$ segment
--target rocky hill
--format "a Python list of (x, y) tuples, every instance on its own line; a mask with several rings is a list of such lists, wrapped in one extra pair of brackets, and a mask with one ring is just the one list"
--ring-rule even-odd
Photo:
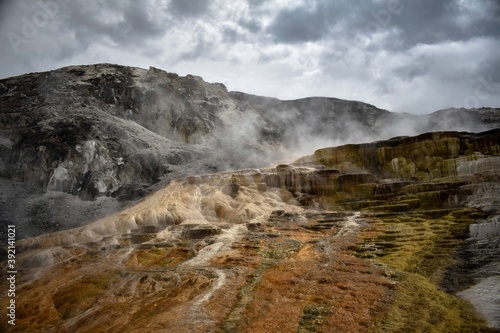
[[(205, 82), (199, 77), (190, 75), (183, 77), (154, 68), (144, 69), (105, 64), (87, 66), (74, 66), (43, 73), (34, 73), (0, 80), (0, 220), (4, 223), (16, 223), (19, 227), (19, 238), (82, 225), (116, 211), (169, 183), (173, 179), (188, 175), (252, 167), (263, 167), (309, 154), (315, 149), (345, 143), (357, 143), (440, 130), (481, 131), (500, 126), (498, 109), (460, 110), (445, 110), (426, 116), (392, 113), (364, 103), (330, 98), (309, 98), (287, 101), (227, 91), (223, 84)], [(0, 238), (6, 238), (3, 230)]]
[[(443, 110), (424, 116), (392, 113), (361, 102), (316, 97), (287, 101), (229, 91), (220, 83), (207, 83), (195, 75), (183, 77), (154, 68), (144, 69), (104, 64), (88, 66), (76, 66), (0, 80), (0, 223), (16, 225), (15, 326), (1, 320), (0, 332), (489, 332), (499, 331), (498, 302), (500, 298), (500, 113), (498, 109)], [(1, 291), (12, 286), (2, 251)], [(0, 298), (0, 308), (8, 309), (9, 297)], [(1, 241), (7, 245), (4, 227)]]
[[(500, 128), (480, 133), (436, 132), (369, 143), (323, 148), (292, 163), (273, 167), (194, 175), (175, 180), (135, 205), (82, 227), (25, 239), (17, 243), (16, 326), (0, 323), (5, 332), (312, 332), (495, 332), (499, 330), (498, 303), (500, 296)], [(0, 306), (6, 309), (8, 300), (2, 298)], [(2, 277), (2, 291), (9, 281)]]

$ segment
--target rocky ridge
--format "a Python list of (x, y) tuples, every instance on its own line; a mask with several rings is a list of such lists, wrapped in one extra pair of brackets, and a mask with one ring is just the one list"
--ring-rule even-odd
[(355, 144), (321, 149), (288, 165), (190, 176), (175, 181), (125, 210), (80, 228), (26, 239), (19, 243), (19, 316), (16, 327), (4, 327), (9, 331), (45, 331), (118, 332), (140, 330), (155, 332), (263, 332), (274, 331), (293, 332), (399, 332), (404, 331), (493, 332), (500, 329), (498, 314), (500, 241), (499, 199), (500, 129), (480, 133), (438, 132), (365, 144)]

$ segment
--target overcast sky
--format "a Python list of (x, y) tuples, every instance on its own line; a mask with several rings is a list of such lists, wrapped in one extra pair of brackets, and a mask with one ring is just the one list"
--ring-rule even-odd
[(228, 89), (283, 99), (293, 99), (311, 96), (324, 96), (363, 101), (391, 111), (421, 114), (449, 107), (500, 106), (500, 0), (265, 0), (38, 0), (2, 0), (0, 4), (0, 78), (36, 71), (44, 71), (75, 64), (110, 63), (146, 68), (152, 66), (183, 75), (190, 74), (199, 75), (207, 81), (224, 83)]

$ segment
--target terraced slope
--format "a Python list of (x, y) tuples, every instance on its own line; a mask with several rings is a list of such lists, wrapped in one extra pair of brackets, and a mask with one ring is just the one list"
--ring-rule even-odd
[[(6, 332), (307, 332), (496, 332), (500, 327), (497, 315), (499, 250), (499, 130), (482, 133), (442, 133), (388, 141), (386, 145), (395, 150), (391, 159), (419, 165), (422, 157), (429, 168), (394, 176), (400, 164), (390, 162), (370, 173), (346, 158), (354, 168), (337, 170), (325, 163), (338, 157), (325, 155), (337, 151), (372, 162), (380, 150), (388, 150), (382, 142), (377, 143), (371, 158), (358, 152), (368, 150), (365, 145), (352, 145), (319, 152), (299, 160), (300, 164), (187, 177), (176, 181), (123, 211), (83, 227), (23, 240), (19, 245), (19, 262), (16, 327), (1, 323)], [(423, 148), (439, 146), (443, 136), (450, 144), (437, 155), (422, 155)], [(442, 171), (439, 177), (434, 171), (439, 165)]]

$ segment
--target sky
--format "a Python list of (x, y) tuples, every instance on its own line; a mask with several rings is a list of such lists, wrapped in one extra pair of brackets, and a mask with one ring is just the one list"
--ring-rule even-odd
[(205, 81), (223, 83), (230, 90), (288, 100), (312, 96), (324, 96), (365, 102), (390, 111), (423, 114), (450, 107), (500, 107), (500, 0), (212, 0), (2, 0), (0, 4), (0, 78), (34, 72), (51, 70), (70, 65), (109, 63), (145, 68), (152, 66), (181, 75), (191, 74), (201, 76)]

